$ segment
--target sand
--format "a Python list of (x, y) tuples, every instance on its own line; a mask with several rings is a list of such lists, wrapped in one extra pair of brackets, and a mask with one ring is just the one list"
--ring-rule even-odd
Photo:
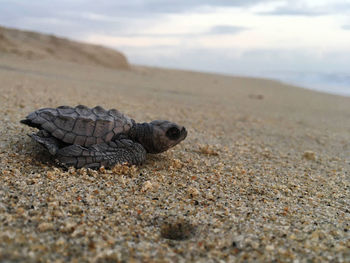
[[(11, 262), (141, 262), (244, 262), (248, 261), (283, 262), (350, 262), (350, 98), (318, 93), (268, 80), (225, 76), (134, 66), (130, 66), (128, 70), (118, 70), (91, 63), (72, 62), (52, 57), (30, 58), (1, 52), (0, 62), (0, 261)], [(185, 141), (167, 152), (157, 155), (149, 155), (145, 164), (139, 167), (117, 166), (113, 169), (87, 170), (64, 169), (56, 166), (52, 159), (42, 147), (34, 143), (26, 134), (35, 130), (18, 123), (28, 113), (38, 108), (78, 104), (116, 108), (139, 122), (157, 119), (168, 119), (185, 126), (189, 133)]]

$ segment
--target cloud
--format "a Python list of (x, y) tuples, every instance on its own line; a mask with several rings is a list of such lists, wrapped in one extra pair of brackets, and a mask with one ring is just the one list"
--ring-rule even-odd
[(90, 32), (110, 34), (118, 34), (131, 32), (135, 32), (134, 28), (148, 28), (153, 25), (161, 22), (166, 15), (171, 14), (177, 14), (196, 11), (202, 8), (207, 8), (206, 10), (212, 10), (217, 7), (248, 7), (256, 4), (270, 2), (275, 0), (238, 0), (234, 1), (218, 0), (150, 0), (146, 1), (140, 0), (116, 1), (110, 0), (53, 0), (49, 1), (35, 0), (28, 1), (14, 0), (1, 0), (0, 24), (5, 26), (21, 28), (21, 29), (34, 30), (46, 33), (52, 33), (72, 37)]
[(145, 16), (157, 14), (180, 13), (190, 11), (194, 9), (206, 6), (213, 7), (234, 7), (251, 6), (256, 4), (270, 2), (275, 0), (238, 0), (234, 1), (220, 0), (150, 0), (146, 1), (138, 0), (119, 1), (107, 0), (70, 0), (55, 0), (49, 1), (33, 0), (29, 1), (9, 0), (1, 0), (1, 7), (2, 11), (0, 15), (1, 18), (8, 17), (28, 16), (43, 17), (55, 15), (60, 17), (64, 14), (73, 11), (79, 13), (90, 13), (101, 14), (109, 16), (129, 17), (132, 16)]
[(290, 16), (319, 16), (326, 15), (330, 12), (318, 10), (313, 10), (305, 8), (295, 8), (285, 7), (281, 7), (272, 11), (266, 12), (261, 12), (257, 14), (263, 15), (267, 15)]
[(96, 44), (109, 46), (113, 48), (128, 47), (143, 47), (160, 46), (175, 47), (186, 45), (187, 46), (191, 46), (195, 45), (197, 48), (199, 44), (198, 41), (202, 41), (202, 37), (207, 38), (221, 36), (223, 37), (236, 35), (243, 31), (249, 30), (249, 28), (229, 25), (217, 25), (204, 30), (195, 32), (183, 33), (162, 32), (158, 33), (139, 32), (123, 33), (119, 33), (115, 35), (101, 34), (93, 32), (85, 35), (82, 39), (83, 41)]
[(206, 33), (209, 34), (216, 34), (220, 35), (225, 34), (236, 34), (242, 31), (247, 30), (247, 28), (238, 26), (224, 25), (216, 25), (218, 26), (214, 26)]
[(103, 11), (103, 13), (117, 13), (138, 14), (142, 13), (145, 14), (180, 13), (190, 11), (194, 9), (206, 6), (213, 7), (235, 7), (250, 6), (261, 3), (275, 1), (273, 0), (237, 0), (233, 1), (221, 0), (157, 0), (140, 1), (142, 0), (117, 1), (104, 0), (96, 1), (92, 0), (88, 0), (87, 2), (90, 10), (96, 10), (96, 12)]
[(270, 11), (259, 12), (256, 14), (265, 15), (290, 16), (320, 16), (334, 14), (347, 14), (350, 10), (350, 3), (344, 3), (344, 0), (326, 0), (322, 1), (312, 0), (295, 0), (293, 1), (287, 1), (283, 4)]
[(344, 30), (350, 30), (350, 25), (343, 25), (342, 28)]
[[(273, 0), (237, 0), (233, 1), (221, 0), (170, 0), (166, 1), (162, 0), (151, 0), (143, 3), (142, 10), (144, 11), (146, 10), (151, 13), (158, 13), (156, 12), (165, 13), (173, 13), (186, 12), (186, 11), (205, 6), (216, 7), (241, 7), (250, 6), (261, 3), (275, 1)], [(129, 1), (131, 5), (135, 4), (135, 0)]]

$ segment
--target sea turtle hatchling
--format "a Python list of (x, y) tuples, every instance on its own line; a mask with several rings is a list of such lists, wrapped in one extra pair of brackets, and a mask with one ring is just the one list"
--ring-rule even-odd
[(146, 153), (159, 153), (163, 152), (179, 143), (186, 138), (187, 132), (185, 128), (169, 121), (160, 120), (156, 120), (149, 123), (137, 123), (132, 119), (114, 109), (106, 110), (99, 106), (90, 108), (80, 105), (75, 107), (63, 106), (56, 108), (43, 108), (30, 113), (21, 123), (40, 129), (37, 133), (27, 134), (36, 141), (46, 147), (50, 154), (54, 156), (58, 163), (66, 167), (73, 166), (77, 168), (99, 168), (100, 166), (111, 167), (119, 163), (139, 164), (143, 163), (146, 157)]

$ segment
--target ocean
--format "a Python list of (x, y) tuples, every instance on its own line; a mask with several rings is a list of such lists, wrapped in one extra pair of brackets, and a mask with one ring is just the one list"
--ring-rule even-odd
[(340, 95), (345, 96), (350, 96), (350, 73), (328, 73), (306, 72), (281, 72), (273, 71), (275, 72), (268, 71), (270, 72), (262, 72), (258, 74), (254, 74), (256, 77), (260, 77), (278, 80), (285, 83), (309, 89), (323, 92), (327, 93)]

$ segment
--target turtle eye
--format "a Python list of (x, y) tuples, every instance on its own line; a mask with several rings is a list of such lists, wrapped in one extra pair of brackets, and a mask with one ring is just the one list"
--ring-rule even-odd
[(171, 128), (170, 127), (166, 133), (166, 135), (169, 139), (173, 140), (177, 140), (180, 136), (180, 130), (178, 128), (174, 127)]

